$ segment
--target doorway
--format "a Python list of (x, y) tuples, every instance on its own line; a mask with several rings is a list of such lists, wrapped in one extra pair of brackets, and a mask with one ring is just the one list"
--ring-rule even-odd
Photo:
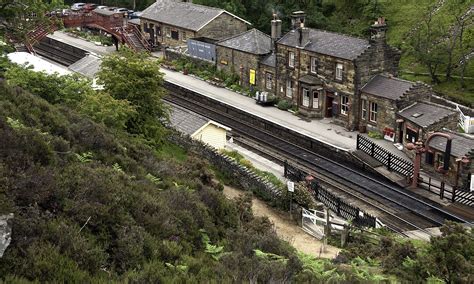
[(333, 116), (333, 112), (332, 107), (333, 109), (333, 103), (334, 97), (332, 96), (327, 95), (326, 98), (326, 102), (325, 117), (327, 117), (329, 118)]

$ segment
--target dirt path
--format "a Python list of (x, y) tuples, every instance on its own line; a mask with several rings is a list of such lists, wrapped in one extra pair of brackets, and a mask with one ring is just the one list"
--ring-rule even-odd
[[(327, 258), (334, 258), (339, 253), (340, 249), (332, 246), (326, 246), (326, 252), (320, 253), (322, 242), (304, 232), (300, 227), (290, 220), (289, 215), (278, 211), (272, 208), (257, 198), (252, 198), (252, 208), (254, 215), (268, 217), (273, 224), (274, 224), (277, 235), (282, 239), (288, 242), (299, 251), (318, 257)], [(232, 199), (240, 195), (244, 192), (231, 187), (224, 186), (224, 195)]]

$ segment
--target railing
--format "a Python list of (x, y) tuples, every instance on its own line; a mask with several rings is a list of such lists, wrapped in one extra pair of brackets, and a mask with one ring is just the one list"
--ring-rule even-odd
[[(339, 216), (340, 216), (347, 220), (352, 220), (354, 225), (364, 227), (376, 227), (376, 217), (372, 216), (356, 207), (351, 205), (327, 190), (323, 188), (313, 179), (310, 183), (310, 189), (315, 198), (321, 202)], [(284, 176), (293, 181), (304, 181), (307, 175), (305, 172), (285, 162), (284, 167)]]
[(474, 193), (466, 191), (461, 190), (455, 187), (447, 187), (444, 181), (439, 182), (439, 184), (434, 181), (431, 177), (425, 178), (418, 178), (418, 187), (424, 189), (428, 190), (429, 192), (433, 192), (440, 195), (441, 200), (445, 198), (451, 201), (451, 202), (455, 202), (470, 206), (474, 206)]
[(143, 46), (147, 51), (151, 51), (151, 47), (149, 43), (145, 38), (145, 37), (141, 31), (137, 26), (133, 25), (129, 25), (128, 27), (129, 27), (134, 35), (139, 39)]
[(413, 176), (413, 166), (412, 162), (397, 156), (391, 153), (362, 135), (358, 134), (357, 137), (357, 149), (360, 150), (369, 155), (386, 166), (388, 170), (396, 172), (404, 176), (409, 177)]

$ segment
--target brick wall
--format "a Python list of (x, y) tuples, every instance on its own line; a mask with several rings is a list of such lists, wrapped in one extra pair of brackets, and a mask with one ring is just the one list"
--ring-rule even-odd
[[(245, 87), (249, 87), (250, 73), (251, 69), (255, 70), (256, 74), (256, 86), (258, 86), (258, 82), (262, 79), (265, 79), (261, 75), (258, 67), (261, 56), (256, 55), (236, 50), (230, 48), (217, 45), (216, 48), (217, 66), (218, 70), (223, 70), (229, 73), (233, 73), (238, 74), (241, 79), (241, 85)], [(242, 69), (240, 68), (242, 65)]]

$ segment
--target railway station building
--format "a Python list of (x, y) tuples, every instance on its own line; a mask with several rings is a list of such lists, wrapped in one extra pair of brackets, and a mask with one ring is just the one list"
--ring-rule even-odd
[(380, 18), (371, 28), (372, 35), (369, 40), (305, 27), (305, 13), (300, 11), (292, 13), (292, 30), (277, 41), (275, 49), (277, 82), (275, 95), (290, 100), (297, 106), (300, 113), (309, 117), (332, 117), (336, 123), (343, 125), (347, 128), (353, 130), (359, 127), (361, 111), (360, 88), (366, 84), (373, 76), (384, 73), (393, 76), (397, 76), (400, 52), (386, 43), (385, 33), (387, 29), (384, 19)]
[(145, 34), (153, 45), (161, 45), (173, 47), (186, 45), (187, 39), (194, 38), (207, 38), (215, 40), (220, 40), (246, 31), (250, 23), (225, 10), (176, 0), (158, 0), (143, 11), (139, 18), (140, 18), (141, 29)]

